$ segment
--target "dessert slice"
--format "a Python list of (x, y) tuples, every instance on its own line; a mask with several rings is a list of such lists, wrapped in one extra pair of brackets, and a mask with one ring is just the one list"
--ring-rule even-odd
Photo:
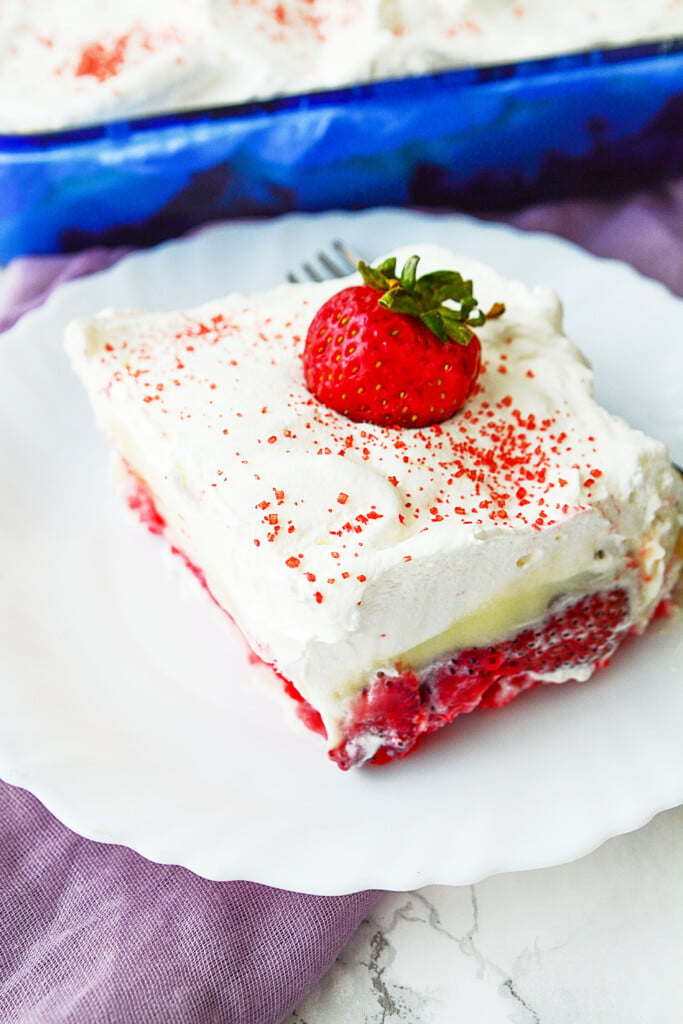
[[(398, 254), (401, 278), (391, 260), (370, 273), (382, 311), (372, 308), (370, 333), (345, 291), (361, 279), (279, 287), (259, 295), (233, 294), (192, 311), (156, 314), (107, 311), (67, 327), (67, 351), (90, 396), (95, 415), (119, 462), (126, 500), (153, 532), (163, 534), (241, 630), (256, 655), (274, 668), (307, 724), (325, 734), (330, 755), (342, 768), (404, 756), (421, 737), (475, 707), (499, 707), (532, 685), (587, 679), (610, 658), (627, 634), (640, 631), (672, 598), (681, 563), (683, 487), (662, 446), (601, 409), (591, 397), (591, 371), (577, 348), (563, 334), (560, 302), (548, 288), (528, 289), (471, 260), (424, 245)], [(457, 360), (467, 381), (455, 404), (438, 409), (426, 392), (430, 381), (441, 382), (436, 358), (445, 376)], [(416, 318), (438, 336), (406, 354), (404, 318)], [(396, 425), (385, 402), (420, 411), (419, 426)], [(400, 342), (398, 363), (392, 361), (395, 337)], [(415, 252), (427, 278), (417, 278)], [(357, 405), (344, 405), (353, 389)]]

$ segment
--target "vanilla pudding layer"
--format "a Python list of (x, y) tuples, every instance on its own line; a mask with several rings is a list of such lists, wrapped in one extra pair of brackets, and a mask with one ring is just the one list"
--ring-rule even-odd
[[(421, 253), (420, 272), (452, 268), (471, 278), (482, 309), (503, 300), (507, 312), (479, 329), (484, 369), (464, 410), (442, 424), (414, 431), (355, 423), (320, 404), (304, 387), (301, 357), (308, 324), (327, 296), (353, 281), (283, 286), (259, 295), (233, 294), (192, 311), (161, 314), (110, 311), (69, 325), (66, 348), (91, 398), (95, 416), (116, 454), (149, 492), (170, 543), (201, 572), (212, 595), (235, 621), (256, 653), (286, 678), (322, 717), (331, 749), (340, 741), (350, 705), (377, 672), (420, 671), (453, 649), (493, 644), (544, 617), (548, 608), (616, 587), (627, 593), (625, 630), (641, 630), (674, 584), (681, 554), (675, 550), (683, 521), (683, 488), (664, 447), (601, 409), (592, 399), (591, 370), (577, 348), (563, 335), (560, 301), (548, 288), (530, 289), (466, 258), (426, 245), (399, 251), (399, 262), (413, 251)], [(547, 681), (562, 682), (564, 673), (552, 670)]]
[(568, 5), (545, 0), (308, 0), (149, 0), (144, 5), (128, 0), (7, 0), (0, 7), (0, 131), (17, 133), (43, 131), (156, 112), (235, 103), (452, 68), (511, 62), (582, 50), (612, 47), (683, 35), (683, 3), (672, 0), (576, 0)]

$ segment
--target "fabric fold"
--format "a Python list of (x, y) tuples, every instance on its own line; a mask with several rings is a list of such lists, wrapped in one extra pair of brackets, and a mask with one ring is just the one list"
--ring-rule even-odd
[(276, 1024), (284, 1019), (330, 966), (378, 897), (373, 891), (329, 898), (300, 894), (245, 881), (211, 882), (179, 866), (154, 864), (127, 848), (84, 840), (59, 823), (29, 792), (0, 782), (0, 829), (2, 836), (0, 860), (0, 1020), (20, 1024)]

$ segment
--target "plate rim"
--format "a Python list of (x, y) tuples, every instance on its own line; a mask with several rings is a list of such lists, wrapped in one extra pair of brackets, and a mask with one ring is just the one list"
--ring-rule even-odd
[[(111, 280), (111, 275), (134, 275), (141, 260), (146, 265), (150, 260), (167, 258), (178, 252), (179, 247), (186, 247), (186, 254), (205, 247), (208, 239), (223, 241), (226, 231), (229, 237), (238, 225), (232, 222), (228, 224), (213, 225), (185, 238), (164, 243), (153, 250), (131, 253), (115, 265), (85, 278), (67, 282), (57, 288), (44, 305), (28, 313), (9, 331), (0, 343), (0, 358), (15, 344), (21, 344), (22, 334), (34, 332), (44, 319), (59, 318), (59, 311), (82, 292), (95, 292), (101, 284)], [(538, 864), (533, 857), (507, 858), (508, 862), (494, 858), (479, 871), (453, 872), (450, 877), (435, 877), (435, 872), (425, 872), (421, 866), (415, 868), (411, 875), (409, 869), (403, 868), (404, 882), (399, 888), (414, 888), (429, 884), (467, 884), (500, 872), (524, 870), (567, 862), (588, 853), (614, 835), (626, 833), (640, 827), (657, 814), (683, 801), (683, 777), (680, 789), (671, 792), (659, 803), (650, 801), (648, 805), (621, 815), (619, 824), (614, 823), (604, 832), (577, 840), (570, 853), (553, 858), (552, 863), (546, 857)], [(314, 231), (331, 221), (337, 222), (340, 218), (348, 223), (363, 224), (391, 211), (393, 216), (401, 213), (403, 221), (417, 217), (421, 226), (436, 219), (442, 224), (446, 221), (454, 226), (465, 224), (494, 238), (501, 232), (523, 241), (523, 245), (533, 245), (536, 238), (558, 247), (557, 252), (564, 251), (588, 260), (591, 265), (596, 261), (602, 265), (610, 265), (657, 289), (678, 303), (663, 285), (642, 275), (616, 260), (592, 256), (575, 244), (545, 232), (529, 232), (496, 223), (482, 222), (465, 215), (429, 215), (385, 208), (381, 211), (364, 211), (358, 214), (334, 213), (326, 215), (312, 214), (292, 214), (276, 220), (279, 225), (286, 221), (296, 231), (297, 225), (305, 224)], [(148, 859), (162, 863), (183, 863), (176, 857), (155, 855), (155, 842), (143, 842), (140, 836), (133, 843), (123, 838), (98, 838), (97, 829), (88, 831), (81, 823), (70, 823), (68, 810), (43, 790), (42, 796), (34, 780), (23, 778), (21, 771), (14, 772), (8, 767), (0, 749), (0, 761), (4, 764), (3, 775), (10, 784), (22, 786), (32, 791), (50, 811), (74, 831), (91, 839), (130, 846)], [(284, 871), (279, 878), (276, 871), (272, 880), (252, 878), (265, 884), (333, 895), (369, 888), (396, 888), (396, 878), (389, 887), (371, 879), (361, 884), (349, 878), (341, 884), (330, 879), (329, 884), (317, 885), (312, 889), (304, 887)], [(195, 857), (195, 867), (184, 857), (185, 866), (201, 875), (218, 880), (222, 873), (212, 872)], [(254, 224), (245, 219), (238, 224), (250, 231)], [(324, 761), (324, 749), (319, 752)]]

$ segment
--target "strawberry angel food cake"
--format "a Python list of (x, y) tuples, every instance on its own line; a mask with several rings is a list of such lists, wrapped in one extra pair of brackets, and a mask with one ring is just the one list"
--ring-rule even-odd
[(404, 757), (421, 738), (475, 708), (498, 708), (536, 684), (583, 680), (607, 663), (624, 640), (673, 607), (682, 554), (683, 485), (663, 446), (606, 412), (592, 398), (591, 369), (563, 331), (560, 301), (550, 289), (513, 282), (471, 259), (429, 245), (409, 248), (343, 281), (283, 285), (261, 294), (232, 294), (194, 310), (160, 314), (109, 311), (68, 325), (66, 347), (115, 455), (126, 500), (152, 532), (163, 535), (237, 625), (257, 657), (272, 667), (307, 725), (325, 735), (330, 756), (342, 769)]

